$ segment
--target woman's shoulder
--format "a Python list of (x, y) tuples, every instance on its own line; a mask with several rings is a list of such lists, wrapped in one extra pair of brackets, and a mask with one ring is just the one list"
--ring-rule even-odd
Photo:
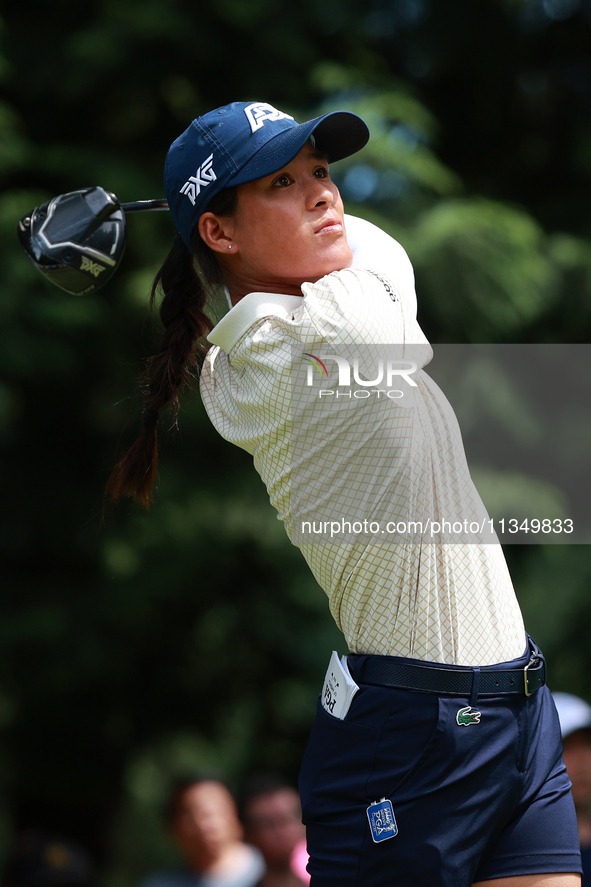
[(345, 215), (345, 222), (348, 241), (353, 253), (352, 268), (362, 268), (381, 273), (387, 277), (406, 295), (414, 295), (414, 274), (411, 262), (406, 251), (402, 245), (384, 230), (365, 219), (353, 216)]

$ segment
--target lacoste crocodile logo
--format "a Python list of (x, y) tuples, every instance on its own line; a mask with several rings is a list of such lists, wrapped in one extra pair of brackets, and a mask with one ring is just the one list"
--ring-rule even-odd
[(481, 712), (471, 709), (471, 706), (467, 706), (462, 708), (457, 712), (456, 719), (457, 724), (461, 726), (468, 726), (480, 723)]

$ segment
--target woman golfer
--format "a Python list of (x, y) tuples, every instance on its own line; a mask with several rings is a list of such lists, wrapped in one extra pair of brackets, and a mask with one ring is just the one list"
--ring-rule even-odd
[[(576, 887), (581, 870), (575, 814), (561, 752), (559, 724), (545, 681), (544, 657), (527, 636), (501, 550), (468, 472), (456, 419), (444, 396), (423, 369), (432, 352), (417, 322), (412, 268), (401, 246), (370, 223), (345, 216), (339, 192), (330, 177), (329, 163), (358, 151), (368, 140), (367, 126), (356, 115), (338, 111), (301, 124), (266, 103), (235, 102), (196, 119), (169, 149), (165, 171), (166, 194), (179, 237), (156, 278), (164, 293), (161, 315), (165, 329), (159, 353), (151, 360), (142, 434), (110, 478), (110, 493), (148, 501), (156, 470), (156, 425), (159, 410), (176, 400), (202, 336), (209, 340), (200, 375), (201, 394), (211, 420), (222, 436), (248, 451), (293, 542), (298, 545), (329, 600), (331, 611), (347, 640), (350, 656), (331, 661), (299, 779), (313, 887), (465, 887), (493, 880), (498, 887)], [(225, 285), (233, 307), (214, 329), (203, 310), (209, 290)]]

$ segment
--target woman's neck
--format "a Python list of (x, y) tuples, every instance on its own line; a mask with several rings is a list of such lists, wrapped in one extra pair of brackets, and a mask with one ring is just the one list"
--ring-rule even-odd
[(315, 283), (319, 278), (313, 276), (303, 279), (262, 280), (243, 273), (235, 273), (233, 262), (220, 262), (224, 280), (233, 305), (237, 304), (242, 298), (252, 292), (259, 292), (302, 296), (301, 285), (305, 282)]
[(226, 276), (226, 284), (230, 293), (230, 297), (233, 305), (237, 304), (242, 298), (252, 292), (260, 292), (302, 296), (301, 283), (295, 283), (291, 285), (283, 283), (274, 283), (248, 282), (244, 281), (239, 283), (228, 280)]

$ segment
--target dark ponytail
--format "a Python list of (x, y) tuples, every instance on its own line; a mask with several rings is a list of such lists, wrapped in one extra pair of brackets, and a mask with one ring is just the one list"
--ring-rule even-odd
[[(106, 496), (114, 502), (125, 496), (131, 497), (148, 509), (153, 499), (153, 489), (158, 469), (158, 442), (157, 425), (160, 412), (164, 407), (172, 406), (175, 423), (179, 408), (179, 394), (182, 387), (197, 375), (208, 348), (203, 339), (214, 326), (204, 310), (208, 298), (215, 288), (225, 284), (212, 252), (196, 233), (193, 244), (200, 271), (196, 270), (192, 253), (179, 237), (175, 237), (174, 245), (157, 274), (152, 286), (150, 303), (152, 307), (159, 289), (164, 293), (159, 312), (164, 329), (158, 353), (147, 361), (147, 380), (148, 393), (142, 414), (142, 430), (136, 441), (115, 467), (107, 483)], [(236, 207), (236, 189), (225, 189), (211, 203), (208, 210), (223, 216), (233, 215)]]

